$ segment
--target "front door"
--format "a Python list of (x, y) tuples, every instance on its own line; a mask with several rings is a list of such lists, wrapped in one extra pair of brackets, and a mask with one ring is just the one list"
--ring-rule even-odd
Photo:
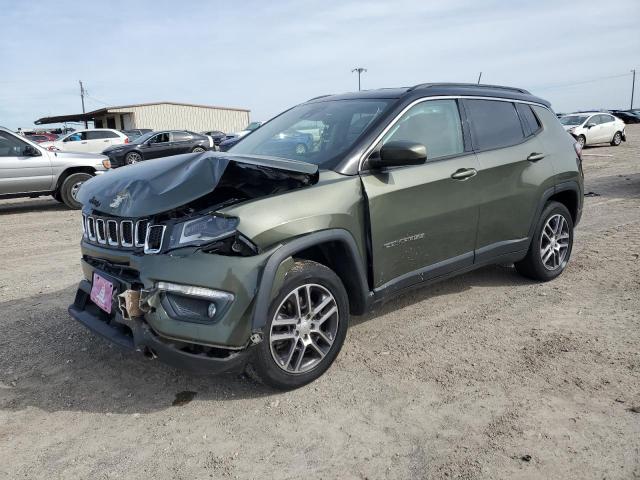
[(33, 147), (41, 155), (35, 156), (25, 156), (25, 148), (28, 144), (10, 133), (0, 131), (0, 195), (7, 194), (49, 191), (52, 189), (53, 177), (51, 164), (48, 155)]
[(428, 278), (436, 277), (472, 264), (478, 217), (478, 192), (474, 176), (478, 168), (476, 157), (465, 145), (457, 100), (427, 100), (409, 108), (389, 130), (376, 148), (390, 141), (409, 141), (424, 144), (427, 150), (427, 162), (422, 165), (391, 168), (384, 171), (363, 170), (361, 176), (369, 208), (373, 266), (374, 288), (379, 289), (385, 286), (401, 288)]
[(151, 159), (168, 156), (173, 154), (171, 151), (170, 132), (163, 132), (151, 137), (145, 144), (145, 148), (141, 149), (145, 159)]

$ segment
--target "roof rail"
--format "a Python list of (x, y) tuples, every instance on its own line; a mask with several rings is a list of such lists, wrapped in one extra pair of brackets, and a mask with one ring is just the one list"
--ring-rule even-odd
[(529, 94), (530, 96), (530, 92), (524, 89), (513, 87), (495, 85), (485, 84), (459, 83), (424, 83), (412, 86), (408, 91), (412, 91), (419, 88), (440, 87), (458, 87), (481, 88), (502, 90), (513, 91), (518, 93)]
[(306, 101), (309, 102), (318, 99), (331, 96), (331, 94), (324, 94), (326, 95), (322, 95), (315, 97), (314, 97)]

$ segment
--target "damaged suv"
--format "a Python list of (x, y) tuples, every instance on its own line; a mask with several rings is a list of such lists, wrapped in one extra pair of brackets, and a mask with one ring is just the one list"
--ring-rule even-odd
[[(281, 389), (296, 388), (318, 378), (333, 363), (345, 340), (350, 315), (362, 315), (375, 305), (409, 289), (493, 263), (514, 263), (519, 272), (538, 281), (549, 281), (564, 271), (571, 254), (574, 227), (582, 214), (583, 180), (580, 152), (559, 123), (549, 103), (521, 89), (492, 86), (453, 84), (424, 84), (409, 88), (376, 90), (315, 98), (280, 114), (225, 153), (204, 152), (174, 156), (121, 169), (87, 182), (78, 193), (83, 207), (82, 265), (84, 276), (69, 312), (82, 324), (123, 347), (183, 368), (214, 373), (246, 370), (267, 384)], [(290, 138), (305, 138), (305, 149), (297, 148)]]

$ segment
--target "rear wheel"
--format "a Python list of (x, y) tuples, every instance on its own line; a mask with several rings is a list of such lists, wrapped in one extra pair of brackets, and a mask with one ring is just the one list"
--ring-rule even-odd
[(83, 183), (92, 178), (92, 175), (85, 173), (75, 173), (68, 176), (63, 182), (59, 190), (59, 195), (63, 203), (68, 207), (72, 209), (79, 209), (83, 206), (77, 199), (78, 192)]
[(570, 213), (564, 205), (558, 202), (550, 202), (546, 206), (538, 222), (527, 256), (521, 261), (515, 264), (517, 271), (527, 277), (541, 281), (549, 281), (560, 275), (566, 267), (571, 254), (573, 241), (573, 221)]
[(295, 146), (295, 154), (298, 155), (305, 155), (307, 152), (307, 148), (305, 144), (300, 143)]
[(200, 153), (205, 151), (206, 150), (202, 147), (198, 146), (194, 148), (193, 148), (192, 152), (195, 153)]
[(622, 140), (622, 136), (621, 132), (617, 131), (614, 135), (611, 142), (609, 143), (613, 146), (618, 146), (621, 144)]
[(285, 390), (297, 388), (313, 381), (322, 375), (330, 366), (337, 356), (345, 340), (349, 318), (349, 311), (347, 294), (341, 280), (332, 270), (321, 264), (310, 261), (299, 261), (286, 273), (285, 280), (277, 296), (272, 301), (269, 312), (269, 321), (266, 326), (264, 340), (258, 345), (249, 366), (249, 372), (258, 380), (272, 387)]

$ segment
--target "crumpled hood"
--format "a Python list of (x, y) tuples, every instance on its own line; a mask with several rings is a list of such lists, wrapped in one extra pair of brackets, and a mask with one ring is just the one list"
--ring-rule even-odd
[[(230, 166), (247, 167), (253, 171), (259, 171), (265, 182), (280, 182), (275, 191), (299, 187), (314, 183), (317, 179), (318, 166), (312, 164), (273, 157), (232, 155), (214, 152), (205, 152), (173, 156), (139, 163), (107, 172), (84, 183), (79, 192), (77, 198), (85, 207), (109, 215), (135, 218), (149, 216), (175, 209), (195, 201), (213, 192), (220, 183), (224, 183), (227, 190), (236, 180), (238, 184), (243, 183), (242, 175), (225, 176), (225, 172), (236, 170)], [(267, 184), (264, 189), (266, 196), (270, 191)], [(252, 191), (249, 198), (260, 196)]]

